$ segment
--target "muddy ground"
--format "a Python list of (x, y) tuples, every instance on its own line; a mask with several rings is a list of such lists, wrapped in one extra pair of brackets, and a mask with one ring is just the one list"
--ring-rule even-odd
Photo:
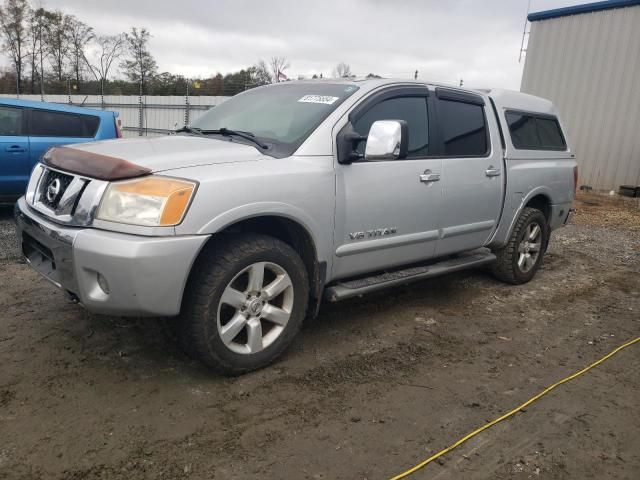
[[(0, 371), (0, 479), (384, 479), (398, 473), (529, 398), (549, 384), (589, 364), (623, 342), (640, 335), (640, 211), (637, 204), (593, 196), (580, 203), (575, 223), (555, 233), (542, 269), (532, 283), (517, 287), (501, 284), (484, 271), (462, 273), (323, 308), (320, 317), (306, 327), (295, 345), (277, 365), (233, 380), (214, 375), (178, 351), (166, 322), (159, 320), (130, 320), (89, 315), (18, 261), (12, 242), (10, 211), (0, 213)], [(418, 479), (573, 479), (640, 479), (640, 345), (635, 345), (580, 378), (560, 388), (511, 419), (486, 432), (410, 477)]]

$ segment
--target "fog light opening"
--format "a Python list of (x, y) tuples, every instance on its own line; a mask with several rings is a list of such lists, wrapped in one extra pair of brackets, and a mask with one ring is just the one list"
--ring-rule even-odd
[(110, 294), (110, 290), (109, 285), (106, 279), (102, 274), (98, 273), (97, 274), (97, 282), (102, 291), (106, 294)]

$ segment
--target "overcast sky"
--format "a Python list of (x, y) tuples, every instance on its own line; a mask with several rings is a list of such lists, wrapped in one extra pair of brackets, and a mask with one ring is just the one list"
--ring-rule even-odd
[[(147, 27), (153, 36), (149, 46), (158, 61), (159, 70), (194, 77), (234, 71), (275, 55), (288, 57), (291, 66), (285, 73), (294, 78), (320, 73), (328, 76), (337, 62), (348, 62), (354, 74), (365, 75), (371, 72), (390, 77), (411, 77), (417, 68), (420, 78), (451, 83), (463, 78), (466, 86), (487, 86), (519, 89), (522, 67), (518, 60), (524, 20), (529, 0), (322, 0), (318, 1), (280, 0), (44, 0), (44, 6), (51, 9), (57, 8), (75, 15), (93, 27), (99, 33), (120, 33), (134, 25)], [(573, 0), (531, 0), (531, 12), (586, 2)]]

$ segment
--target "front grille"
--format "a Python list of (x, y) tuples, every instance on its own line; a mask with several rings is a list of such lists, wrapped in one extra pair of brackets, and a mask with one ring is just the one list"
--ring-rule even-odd
[(71, 183), (74, 177), (54, 170), (47, 170), (44, 175), (40, 183), (40, 191), (39, 200), (45, 205), (53, 210), (56, 210), (66, 190)]

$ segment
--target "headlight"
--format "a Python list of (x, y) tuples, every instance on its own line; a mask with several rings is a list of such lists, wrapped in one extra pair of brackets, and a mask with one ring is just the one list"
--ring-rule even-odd
[(107, 221), (146, 226), (172, 226), (181, 222), (187, 209), (196, 186), (194, 182), (159, 176), (150, 176), (142, 178), (111, 183), (107, 188), (104, 194), (97, 213), (96, 218)]

